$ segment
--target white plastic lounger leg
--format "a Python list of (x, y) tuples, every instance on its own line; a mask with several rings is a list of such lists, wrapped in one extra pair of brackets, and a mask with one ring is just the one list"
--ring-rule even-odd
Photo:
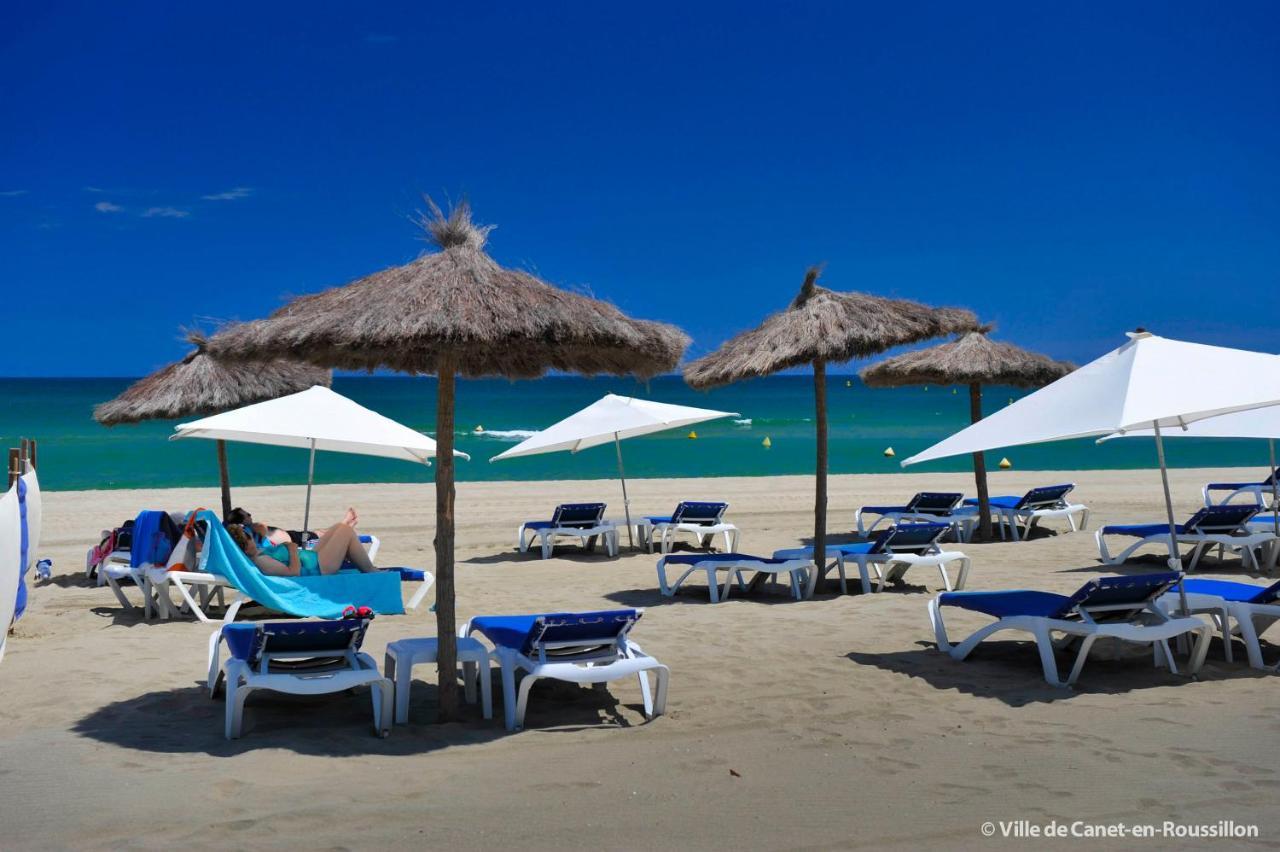
[(521, 681), (519, 685), (517, 703), (516, 701), (514, 727), (509, 726), (507, 730), (515, 730), (523, 727), (528, 701), (528, 696), (533, 684), (539, 679), (536, 675), (528, 674)]
[(1262, 657), (1259, 636), (1253, 615), (1246, 606), (1237, 605), (1234, 610), (1238, 630), (1245, 645), (1249, 664), (1252, 669), (1267, 669)]
[(242, 682), (244, 672), (248, 669), (243, 662), (234, 658), (228, 660), (225, 667), (225, 687), (224, 734), (226, 739), (235, 739), (240, 737), (243, 727), (244, 705), (253, 688)]
[(499, 648), (495, 653), (498, 658), (503, 689), (504, 717), (504, 725), (507, 731), (513, 731), (517, 728), (515, 669), (516, 661), (514, 654), (506, 648)]
[(420, 583), (418, 588), (406, 604), (406, 608), (411, 611), (416, 610), (434, 584), (434, 575), (428, 572), (424, 572), (424, 580)]
[(220, 650), (222, 635), (220, 628), (212, 633), (209, 640), (208, 657), (208, 672), (206, 687), (211, 698), (215, 697), (219, 688), (221, 673)]
[(128, 599), (119, 585), (118, 581), (115, 577), (105, 574), (107, 583), (116, 598), (126, 612), (130, 612), (134, 611), (135, 607)]
[(388, 678), (384, 677), (369, 684), (371, 696), (374, 721), (374, 732), (376, 736), (383, 738), (389, 736), (393, 717), (393, 697), (395, 693), (391, 682)]
[[(177, 578), (172, 578), (172, 585), (176, 586), (186, 606), (197, 619), (202, 622), (209, 622), (210, 618), (192, 597), (186, 584)], [(165, 591), (167, 595), (167, 588)]]
[[(1072, 668), (1065, 683), (1056, 683), (1053, 685), (1070, 686), (1076, 682), (1083, 668), (1092, 645), (1098, 637), (1095, 633), (1081, 638), (1081, 645)], [(1054, 667), (1054, 674), (1057, 675), (1056, 661)], [(1046, 680), (1048, 673), (1046, 668)]]
[(928, 603), (928, 610), (931, 624), (934, 630), (936, 642), (939, 650), (950, 654), (952, 647), (949, 642), (943, 618), (941, 614), (939, 599), (935, 597)]

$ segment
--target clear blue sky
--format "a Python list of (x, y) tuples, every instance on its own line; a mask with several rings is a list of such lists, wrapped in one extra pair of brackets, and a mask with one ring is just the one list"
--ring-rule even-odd
[[(788, 302), (809, 263), (826, 262), (829, 286), (969, 306), (1001, 327), (1003, 338), (1082, 361), (1118, 344), (1122, 330), (1141, 324), (1167, 335), (1280, 352), (1280, 3), (597, 3), (8, 3), (0, 27), (0, 267), (10, 340), (0, 356), (0, 375), (139, 375), (181, 355), (180, 324), (266, 315), (284, 299), (410, 260), (423, 249), (409, 220), (421, 193), (470, 198), (479, 220), (498, 224), (490, 245), (496, 259), (611, 299), (633, 315), (677, 322), (693, 335), (695, 356)], [(19, 313), (29, 333), (14, 337)]]

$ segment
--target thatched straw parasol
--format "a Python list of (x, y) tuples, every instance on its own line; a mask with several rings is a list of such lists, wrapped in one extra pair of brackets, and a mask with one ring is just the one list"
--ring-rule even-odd
[(454, 599), (454, 377), (536, 378), (550, 370), (649, 377), (674, 368), (690, 340), (675, 326), (629, 319), (611, 304), (558, 289), (529, 274), (501, 267), (483, 251), (489, 229), (472, 223), (468, 205), (462, 202), (447, 216), (427, 198), (430, 211), (420, 221), (437, 249), (404, 266), (387, 269), (341, 287), (296, 299), (262, 320), (229, 328), (210, 341), (216, 353), (237, 357), (288, 356), (331, 367), (374, 369), (383, 367), (411, 374), (437, 374), (436, 548), (438, 661), (441, 720), (458, 716)]
[[(817, 565), (824, 565), (827, 497), (827, 448), (826, 365), (877, 354), (893, 347), (979, 327), (974, 314), (964, 309), (935, 309), (912, 301), (884, 298), (856, 292), (836, 292), (816, 285), (820, 268), (809, 268), (799, 293), (788, 308), (767, 318), (759, 327), (735, 336), (716, 351), (688, 365), (683, 373), (687, 382), (695, 388), (708, 388), (811, 364), (814, 372), (817, 440), (814, 557)], [(809, 591), (816, 589), (816, 572)]]
[[(989, 325), (950, 342), (893, 357), (861, 371), (860, 377), (868, 385), (874, 387), (899, 387), (907, 385), (969, 385), (971, 423), (982, 419), (982, 385), (993, 385), (1036, 388), (1052, 383), (1075, 369), (1075, 365), (1032, 352), (1010, 344), (993, 341), (988, 336), (994, 327)], [(985, 460), (983, 453), (973, 453), (973, 464), (979, 504), (981, 536), (987, 540), (991, 538), (991, 518)]]
[[(206, 336), (192, 331), (186, 337), (196, 348), (182, 359), (134, 383), (116, 398), (95, 407), (94, 418), (103, 425), (112, 426), (151, 420), (208, 415), (298, 392), (315, 385), (330, 386), (331, 372), (308, 364), (280, 359), (249, 363), (222, 361), (208, 354)], [(225, 442), (217, 442), (223, 518), (232, 511)]]

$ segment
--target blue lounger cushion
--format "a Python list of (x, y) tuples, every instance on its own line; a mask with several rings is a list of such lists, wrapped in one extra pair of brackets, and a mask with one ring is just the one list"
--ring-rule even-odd
[(605, 503), (573, 503), (557, 505), (551, 520), (526, 521), (523, 525), (524, 529), (587, 528), (596, 527), (602, 522), (604, 513), (607, 507)]
[(321, 656), (360, 647), (369, 622), (365, 619), (340, 619), (329, 621), (278, 622), (250, 624), (246, 623), (225, 624), (222, 628), (222, 636), (232, 657), (255, 664), (265, 649)]
[(945, 592), (938, 597), (939, 604), (983, 613), (998, 618), (1022, 616), (1046, 618), (1067, 618), (1077, 607), (1102, 606), (1116, 604), (1128, 604), (1139, 605), (1165, 591), (1178, 581), (1181, 575), (1174, 571), (1147, 575), (1102, 577), (1087, 583), (1071, 596), (1031, 590)]
[(644, 516), (651, 525), (682, 523), (693, 525), (709, 526), (720, 523), (728, 504), (720, 502), (688, 501), (681, 501), (671, 515), (665, 516)]
[(640, 617), (635, 609), (618, 610), (476, 617), (471, 620), (471, 628), (479, 632), (497, 646), (514, 650), (529, 656), (540, 638), (557, 641), (612, 642), (621, 631)]
[[(1230, 532), (1239, 528), (1250, 521), (1257, 511), (1256, 507), (1249, 505), (1220, 505), (1200, 509), (1190, 517), (1186, 523), (1175, 525), (1176, 532), (1180, 535), (1214, 532), (1223, 533)], [(1144, 538), (1168, 533), (1168, 525), (1164, 523), (1146, 523), (1144, 524), (1124, 524), (1104, 526), (1101, 531), (1101, 535), (1123, 535)]]
[(865, 506), (860, 509), (865, 513), (878, 514), (882, 515), (896, 513), (905, 513), (911, 510), (906, 506)]
[[(1109, 525), (1102, 528), (1102, 535), (1120, 535), (1144, 538), (1168, 533), (1169, 528), (1167, 523), (1149, 523), (1145, 524), (1129, 524)], [(1186, 528), (1184, 524), (1179, 524), (1174, 527), (1179, 534), (1186, 534)]]
[(1011, 590), (1003, 591), (943, 592), (938, 599), (942, 605), (953, 606), (990, 615), (997, 618), (1012, 616), (1036, 616), (1049, 618), (1060, 617), (1070, 611), (1074, 605), (1071, 596), (1031, 590)]
[(676, 564), (693, 565), (708, 562), (722, 562), (753, 561), (768, 564), (781, 564), (794, 560), (783, 558), (774, 558), (738, 553), (717, 553), (713, 554), (691, 554), (669, 555), (664, 557), (666, 564)]
[(1226, 601), (1232, 602), (1264, 604), (1273, 603), (1280, 599), (1280, 582), (1264, 587), (1240, 582), (1205, 579), (1187, 579), (1182, 583), (1187, 594), (1201, 594), (1219, 597)]

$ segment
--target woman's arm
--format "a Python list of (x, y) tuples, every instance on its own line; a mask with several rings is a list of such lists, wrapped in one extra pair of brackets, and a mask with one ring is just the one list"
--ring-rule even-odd
[(255, 564), (263, 574), (271, 576), (298, 576), (300, 572), (300, 561), (298, 561), (296, 553), (291, 554), (290, 564), (285, 564), (273, 558), (260, 554), (252, 558)]

